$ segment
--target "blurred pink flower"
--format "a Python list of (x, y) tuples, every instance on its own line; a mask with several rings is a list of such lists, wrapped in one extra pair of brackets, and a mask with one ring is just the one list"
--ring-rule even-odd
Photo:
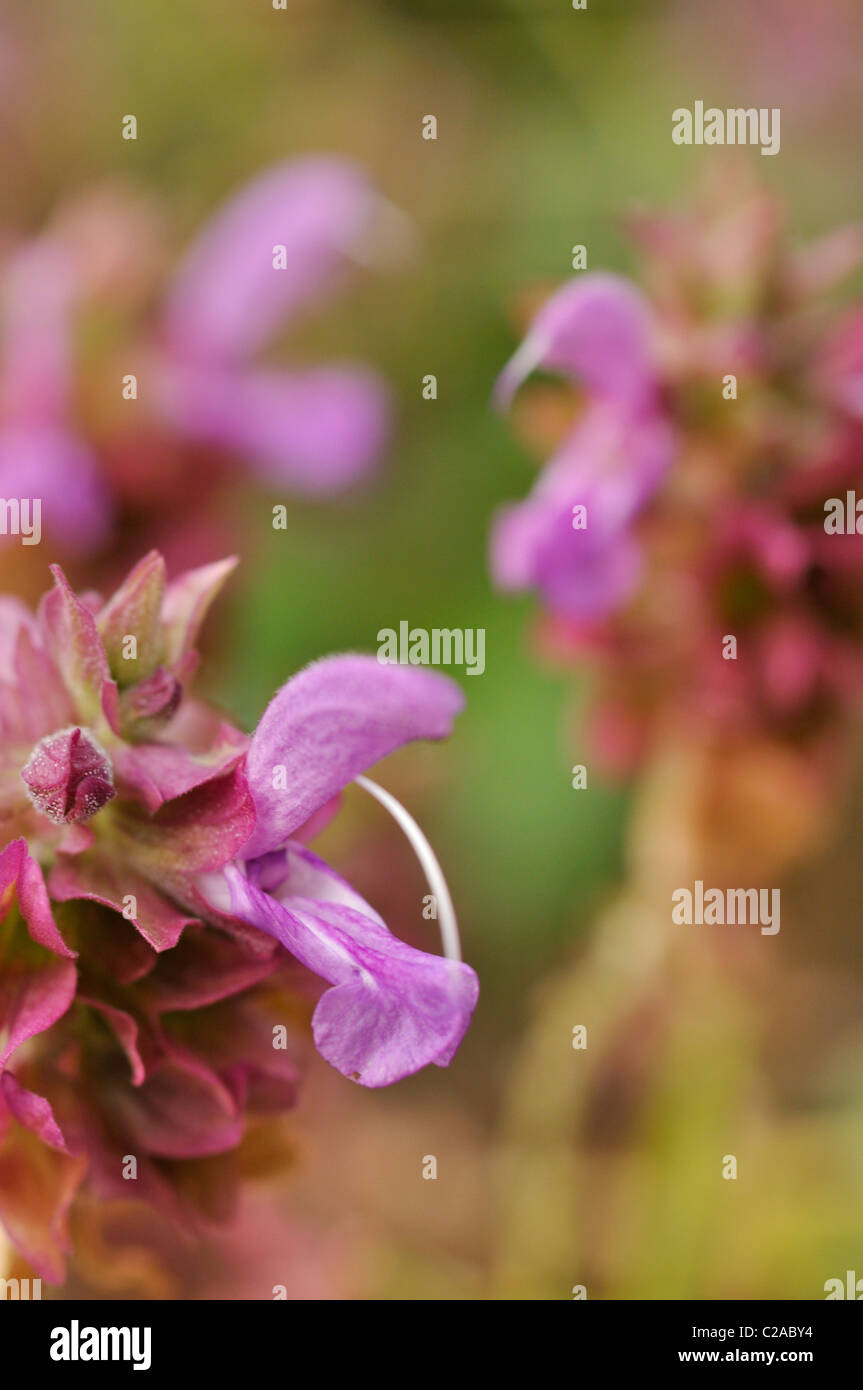
[[(648, 297), (613, 277), (582, 276), (550, 297), (500, 381), (504, 397), (536, 365), (574, 374), (585, 389), (588, 404), (524, 503), (505, 511), (492, 534), (492, 569), (503, 587), (537, 589), (543, 606), (543, 648), (555, 661), (592, 661), (600, 673), (598, 697), (609, 713), (592, 719), (604, 756), (617, 770), (649, 753), (654, 732), (683, 722), (760, 733), (810, 746), (863, 700), (863, 557), (858, 536), (825, 533), (825, 505), (830, 498), (863, 495), (863, 320), (858, 309), (839, 317), (826, 295), (863, 259), (860, 228), (841, 229), (802, 251), (789, 249), (776, 200), (722, 178), (680, 215), (637, 217), (632, 228), (644, 255)], [(585, 529), (571, 529), (567, 512), (578, 502), (587, 508)], [(722, 649), (728, 636), (737, 643), (732, 660)]]
[(283, 370), (254, 366), (251, 361), (275, 334), (311, 304), (328, 296), (343, 282), (348, 265), (372, 235), (381, 202), (360, 169), (337, 159), (315, 158), (289, 162), (265, 173), (228, 202), (191, 247), (169, 291), (163, 317), (165, 358), (160, 387), (162, 406), (172, 424), (189, 437), (220, 445), (246, 460), (269, 482), (316, 495), (336, 491), (362, 477), (379, 458), (389, 433), (388, 395), (377, 375), (363, 368), (344, 366)]
[[(620, 605), (632, 592), (641, 574), (641, 553), (632, 525), (661, 482), (673, 458), (673, 434), (661, 411), (656, 373), (650, 356), (652, 323), (648, 303), (627, 282), (610, 275), (586, 275), (562, 288), (542, 307), (529, 328), (527, 337), (499, 378), (495, 393), (498, 403), (506, 404), (522, 380), (536, 367), (564, 373), (584, 385), (588, 399), (586, 410), (543, 471), (528, 501), (504, 509), (495, 523), (491, 545), (491, 568), (498, 585), (507, 590), (538, 588), (552, 612), (575, 619), (600, 617)], [(581, 526), (575, 525), (574, 508), (583, 508)]]
[[(358, 364), (284, 368), (261, 362), (261, 353), (283, 328), (345, 287), (352, 267), (386, 264), (405, 234), (400, 214), (375, 192), (360, 169), (345, 160), (321, 157), (292, 161), (263, 173), (228, 201), (192, 245), (166, 289), (160, 284), (153, 244), (159, 242), (157, 218), (134, 193), (99, 190), (59, 209), (49, 229), (11, 254), (0, 277), (0, 496), (40, 499), (46, 533), (67, 555), (97, 551), (119, 528), (153, 519), (166, 531), (172, 514), (182, 510), (184, 533), (194, 538), (205, 500), (238, 467), (250, 467), (264, 483), (307, 496), (330, 496), (367, 476), (388, 444), (391, 414), (389, 394), (378, 373)], [(95, 306), (117, 316), (110, 385), (98, 398), (87, 374), (102, 369), (80, 359), (77, 343)], [(131, 366), (140, 377), (141, 399), (137, 408), (116, 410), (119, 377)], [(161, 303), (153, 330), (140, 319), (154, 296)]]

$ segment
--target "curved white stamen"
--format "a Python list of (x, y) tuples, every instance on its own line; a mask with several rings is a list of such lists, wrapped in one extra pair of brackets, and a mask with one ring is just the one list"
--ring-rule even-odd
[(492, 398), (494, 406), (500, 410), (508, 407), (520, 385), (542, 362), (548, 347), (545, 338), (534, 332), (529, 332), (525, 339), (509, 360), (498, 377), (493, 389)]
[(451, 896), (438, 860), (426, 837), (416, 822), (394, 796), (376, 783), (363, 776), (358, 776), (354, 781), (387, 809), (402, 829), (417, 855), (437, 904), (438, 918), (444, 955), (451, 960), (461, 961), (460, 940), (456, 916)]

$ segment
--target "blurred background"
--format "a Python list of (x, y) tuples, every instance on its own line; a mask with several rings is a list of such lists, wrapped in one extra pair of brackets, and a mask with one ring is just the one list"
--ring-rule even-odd
[[(126, 321), (152, 313), (158, 279), (224, 199), (258, 171), (292, 156), (327, 152), (354, 158), (417, 229), (408, 263), (359, 277), (338, 298), (293, 326), (271, 360), (370, 362), (392, 386), (397, 416), (387, 459), (370, 483), (327, 501), (303, 501), (236, 474), (198, 506), (145, 456), (109, 462), (128, 499), (112, 549), (68, 564), (85, 587), (136, 560), (135, 487), (170, 521), (172, 559), (238, 552), (241, 568), (211, 622), (203, 685), (248, 729), (286, 675), (317, 656), (342, 649), (375, 650), (383, 626), (486, 628), (486, 673), (462, 679), (469, 703), (449, 746), (404, 751), (380, 775), (422, 822), (445, 867), (482, 994), (474, 1025), (449, 1071), (431, 1070), (384, 1093), (363, 1093), (314, 1060), (299, 1108), (284, 1127), (291, 1158), (283, 1173), (251, 1180), (237, 1229), (158, 1263), (117, 1243), (73, 1268), (72, 1290), (120, 1296), (267, 1298), (282, 1283), (289, 1298), (571, 1298), (574, 1285), (599, 1298), (823, 1297), (824, 1280), (863, 1266), (863, 1065), (859, 1048), (861, 874), (854, 840), (860, 794), (843, 790), (816, 851), (796, 861), (775, 955), (788, 988), (743, 967), (719, 975), (698, 954), (642, 992), (631, 981), (663, 930), (626, 882), (631, 817), (685, 813), (676, 788), (613, 785), (589, 770), (589, 791), (572, 790), (570, 766), (590, 762), (581, 727), (588, 678), (543, 665), (529, 635), (533, 602), (496, 597), (487, 576), (487, 531), (492, 510), (531, 487), (534, 467), (516, 432), (489, 409), (491, 384), (523, 333), (526, 297), (569, 276), (573, 244), (586, 244), (590, 269), (632, 269), (621, 219), (638, 205), (659, 209), (689, 195), (712, 151), (671, 144), (670, 111), (693, 103), (782, 108), (780, 156), (740, 155), (784, 205), (795, 236), (823, 233), (860, 213), (861, 13), (851, 0), (593, 4), (576, 13), (566, 0), (290, 0), (280, 12), (268, 0), (6, 1), (0, 26), (0, 143), (4, 193), (0, 251), (34, 235), (81, 199), (108, 190), (134, 203), (140, 283), (81, 319), (79, 406), (109, 429)], [(422, 879), (397, 831), (356, 791), (319, 847), (406, 938), (436, 950), (432, 923), (421, 920)], [(4, 588), (34, 594), (46, 587), (47, 545), (0, 555)], [(622, 964), (600, 965), (591, 953), (600, 924), (627, 914)], [(570, 1035), (579, 1022), (593, 1027), (589, 1097)], [(720, 1181), (721, 1158), (733, 1152), (741, 1163), (737, 1182)], [(126, 112), (138, 119), (137, 141), (119, 138)], [(420, 138), (424, 115), (437, 116), (438, 140)], [(437, 1156), (438, 1180), (422, 1180), (423, 1156)], [(287, 529), (272, 529), (272, 505), (286, 504)], [(438, 399), (422, 399), (422, 377), (437, 376)], [(838, 1011), (842, 1034), (818, 1049)]]

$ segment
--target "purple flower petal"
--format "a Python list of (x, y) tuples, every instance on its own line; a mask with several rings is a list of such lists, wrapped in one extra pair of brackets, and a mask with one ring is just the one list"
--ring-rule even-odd
[[(342, 880), (304, 847), (291, 845), (286, 854), (288, 873), (277, 898), (259, 889), (232, 866), (226, 870), (234, 914), (278, 939), (301, 962), (335, 986), (322, 995), (311, 1021), (316, 1045), (327, 1061), (347, 1077), (372, 1088), (392, 1084), (431, 1063), (447, 1066), (466, 1032), (478, 995), (477, 977), (468, 965), (419, 951), (394, 937), (373, 910)], [(319, 896), (307, 897), (294, 891), (298, 888), (309, 888)]]
[[(284, 163), (260, 176), (227, 203), (191, 248), (177, 276), (166, 307), (165, 326), (169, 344), (183, 358), (201, 363), (234, 363), (246, 360), (271, 338), (280, 324), (301, 306), (332, 287), (353, 245), (363, 236), (376, 198), (359, 168), (339, 159), (315, 158)], [(274, 250), (278, 246), (286, 247), (285, 268), (274, 268)]]
[(650, 356), (651, 311), (645, 297), (627, 281), (609, 273), (586, 274), (566, 284), (543, 305), (531, 324), (525, 340), (498, 379), (494, 394), (498, 404), (506, 404), (526, 377), (538, 366), (576, 378), (588, 391), (632, 408), (647, 406), (655, 392), (655, 375)]
[(257, 816), (255, 829), (242, 853), (248, 859), (277, 847), (356, 776), (405, 743), (418, 738), (441, 739), (450, 733), (453, 720), (464, 704), (459, 686), (444, 676), (411, 668), (383, 665), (370, 656), (332, 657), (310, 665), (289, 681), (272, 700), (254, 733), (245, 766)]
[[(105, 539), (110, 527), (112, 510), (107, 490), (96, 460), (79, 440), (67, 430), (51, 423), (25, 423), (0, 429), (0, 496), (6, 498), (39, 499), (41, 503), (41, 527), (69, 555), (85, 554), (96, 549)], [(9, 537), (0, 537), (8, 543)]]
[[(673, 435), (662, 418), (653, 414), (632, 414), (610, 404), (592, 404), (560, 452), (540, 476), (528, 500), (501, 510), (492, 531), (490, 560), (494, 579), (503, 590), (539, 589), (552, 611), (566, 617), (591, 620), (602, 618), (625, 601), (636, 586), (641, 570), (641, 551), (631, 526), (666, 474), (674, 455)], [(586, 526), (573, 527), (573, 507), (586, 508)]]
[(603, 515), (602, 494), (588, 498), (591, 522), (587, 531), (573, 533), (569, 508), (552, 518), (535, 558), (535, 583), (553, 612), (572, 618), (596, 620), (617, 609), (635, 590), (642, 571), (641, 547), (626, 525), (622, 525), (616, 517)]
[(595, 620), (603, 617), (618, 607), (633, 591), (641, 572), (641, 549), (628, 527), (629, 517), (620, 517), (609, 494), (596, 490), (573, 494), (588, 510), (589, 523), (585, 530), (573, 530), (571, 503), (560, 504), (553, 499), (534, 498), (501, 511), (492, 531), (491, 562), (495, 581), (505, 590), (538, 589), (552, 610), (564, 617)]
[(74, 263), (66, 251), (56, 242), (44, 238), (28, 242), (12, 259), (3, 277), (2, 404), (5, 417), (16, 421), (37, 422), (60, 421), (66, 409), (72, 358), (70, 323), (77, 287)]
[(223, 371), (196, 367), (175, 369), (166, 380), (162, 404), (175, 426), (191, 436), (221, 446), (245, 460), (269, 483), (312, 496), (323, 496), (342, 489), (365, 476), (383, 453), (389, 432), (390, 406), (387, 391), (374, 372), (357, 367), (335, 366), (306, 371)]
[(497, 511), (492, 523), (490, 542), (490, 567), (492, 576), (499, 589), (505, 592), (521, 592), (534, 588), (537, 583), (537, 557), (553, 523), (549, 506), (530, 496), (525, 502), (507, 505)]

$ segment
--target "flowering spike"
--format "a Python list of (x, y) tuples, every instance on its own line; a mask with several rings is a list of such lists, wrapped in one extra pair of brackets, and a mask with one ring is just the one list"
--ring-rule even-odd
[[(312, 838), (335, 811), (344, 788), (365, 769), (411, 739), (446, 737), (463, 702), (459, 688), (440, 674), (383, 666), (372, 657), (337, 657), (311, 665), (276, 695), (251, 739), (189, 693), (198, 627), (233, 561), (202, 567), (163, 589), (162, 557), (151, 553), (107, 602), (73, 593), (61, 571), (36, 623), (18, 605), (0, 602), (0, 809), (13, 837), (0, 855), (0, 1223), (44, 1279), (62, 1279), (62, 1252), (57, 1245), (66, 1207), (89, 1166), (105, 1192), (106, 1175), (121, 1171), (117, 1155), (137, 1155), (136, 1197), (180, 1214), (198, 1184), (195, 1163), (239, 1146), (250, 1114), (285, 1109), (295, 1102), (298, 1072), (291, 1050), (273, 1047), (282, 991), (269, 989), (270, 976), (305, 967), (329, 982), (314, 1010), (310, 1031), (322, 1056), (347, 1077), (369, 1087), (388, 1085), (429, 1065), (448, 1066), (467, 1030), (478, 993), (476, 974), (460, 958), (452, 901), (431, 849), (407, 813), (375, 784), (360, 780), (397, 817), (417, 851), (437, 897), (447, 959), (418, 950), (391, 932), (372, 906), (295, 837)], [(15, 1205), (22, 1171), (37, 1173), (44, 1188), (22, 1218)], [(126, 637), (137, 638), (135, 680), (124, 677)], [(62, 904), (62, 936), (51, 904)]]

